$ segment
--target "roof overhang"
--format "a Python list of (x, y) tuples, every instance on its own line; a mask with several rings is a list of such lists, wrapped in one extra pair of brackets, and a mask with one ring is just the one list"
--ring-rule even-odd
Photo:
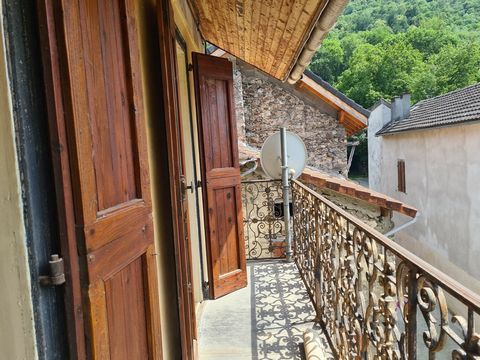
[[(309, 71), (308, 70), (294, 86), (301, 91), (305, 91), (313, 95), (336, 110), (338, 114), (338, 121), (345, 129), (347, 137), (353, 135), (366, 128), (370, 111), (365, 109), (324, 81), (319, 78)], [(218, 57), (230, 57), (232, 56), (220, 48), (216, 48), (209, 54)]]
[(418, 212), (416, 208), (381, 193), (376, 192), (348, 179), (344, 179), (328, 175), (318, 170), (310, 168), (307, 168), (299, 178), (304, 183), (331, 190), (349, 197), (359, 199), (381, 208), (397, 212), (410, 217), (414, 218)]
[(358, 132), (367, 127), (368, 116), (365, 112), (367, 111), (344, 96), (340, 96), (329, 88), (319, 83), (314, 79), (306, 74), (305, 73), (301, 80), (297, 83), (297, 87), (313, 94), (336, 109), (338, 112), (338, 120), (345, 129), (348, 137)]
[(328, 32), (333, 26), (349, 0), (298, 0), (286, 1), (264, 0), (260, 1), (250, 0), (189, 0), (197, 20), (200, 31), (205, 40), (280, 80), (294, 83), (299, 80), (305, 68), (310, 62), (315, 52)]

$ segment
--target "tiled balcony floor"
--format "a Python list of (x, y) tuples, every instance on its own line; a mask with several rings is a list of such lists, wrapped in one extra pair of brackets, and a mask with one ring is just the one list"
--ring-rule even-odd
[[(304, 359), (303, 342), (303, 332), (308, 328), (314, 328), (321, 332), (318, 325), (314, 324), (315, 312), (295, 264), (281, 261), (249, 263), (247, 267), (249, 283), (248, 287), (213, 301), (207, 301), (199, 325), (199, 356), (201, 360), (206, 359)], [(328, 347), (325, 339), (325, 346)]]

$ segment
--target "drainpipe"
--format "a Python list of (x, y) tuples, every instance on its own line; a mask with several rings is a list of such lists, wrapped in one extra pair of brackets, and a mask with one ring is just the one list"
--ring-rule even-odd
[(384, 234), (387, 237), (391, 236), (404, 229), (412, 225), (417, 222), (418, 218), (420, 217), (420, 213), (418, 212), (417, 212), (414, 218), (403, 224), (395, 228)]
[(289, 194), (289, 172), (287, 154), (286, 127), (282, 127), (280, 130), (281, 144), (282, 179), (283, 191), (283, 209), (284, 213), (285, 233), (286, 241), (287, 245), (286, 250), (286, 258), (289, 263), (292, 259), (292, 248), (291, 244), (290, 223), (290, 217)]
[(348, 3), (348, 0), (330, 0), (325, 7), (316, 25), (311, 33), (293, 67), (287, 79), (288, 83), (295, 84), (301, 77), (305, 69), (310, 63), (313, 56), (330, 29), (334, 26), (338, 16), (342, 13), (345, 7)]

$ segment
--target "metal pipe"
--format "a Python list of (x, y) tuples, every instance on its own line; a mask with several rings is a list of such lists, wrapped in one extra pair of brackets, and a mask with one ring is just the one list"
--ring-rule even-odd
[(391, 236), (400, 231), (412, 225), (417, 222), (418, 218), (420, 217), (420, 213), (418, 212), (417, 212), (414, 218), (403, 224), (395, 228), (384, 234), (387, 237)]
[(289, 172), (287, 154), (286, 128), (282, 127), (280, 130), (281, 146), (282, 177), (283, 199), (284, 222), (285, 224), (285, 239), (287, 244), (286, 249), (286, 255), (287, 261), (292, 261), (292, 249), (291, 242), (290, 225), (289, 186)]

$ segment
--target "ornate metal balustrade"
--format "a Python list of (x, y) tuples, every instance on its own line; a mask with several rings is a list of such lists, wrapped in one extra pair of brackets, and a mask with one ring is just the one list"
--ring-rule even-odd
[(364, 224), (303, 184), (294, 181), (292, 185), (293, 208), (294, 258), (316, 309), (318, 319), (328, 336), (332, 346), (339, 359), (480, 359), (480, 335), (474, 321), (480, 319), (480, 296), (476, 294), (373, 229)]
[(283, 209), (281, 205), (283, 202), (281, 181), (277, 180), (251, 180), (242, 182), (242, 199), (244, 223), (244, 233), (247, 259), (256, 259), (279, 258), (285, 257)]

